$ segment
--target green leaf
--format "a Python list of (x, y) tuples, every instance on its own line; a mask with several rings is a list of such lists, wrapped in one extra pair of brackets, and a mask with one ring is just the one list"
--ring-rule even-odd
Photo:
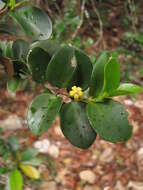
[(102, 139), (112, 142), (120, 142), (128, 140), (131, 136), (132, 132), (132, 128), (128, 123), (128, 114), (122, 105), (118, 102), (111, 100), (106, 100), (105, 102), (101, 103), (94, 103), (92, 102), (88, 103), (87, 107), (87, 111), (89, 119), (94, 130), (99, 134)]
[(10, 173), (8, 185), (9, 188), (7, 189), (12, 190), (22, 190), (23, 188), (23, 178), (21, 172), (17, 169), (15, 169)]
[(89, 95), (90, 93), (90, 95), (95, 97), (100, 96), (98, 95), (102, 92), (104, 83), (104, 70), (105, 66), (109, 60), (110, 54), (107, 52), (105, 52), (101, 54), (97, 59), (96, 63), (94, 65), (91, 78), (90, 84), (89, 88), (90, 87)]
[(40, 174), (38, 170), (34, 167), (30, 165), (26, 165), (21, 163), (20, 166), (20, 168), (24, 174), (28, 177), (32, 179), (39, 179), (40, 178)]
[(8, 91), (15, 93), (16, 93), (16, 92), (18, 89), (21, 83), (21, 80), (17, 77), (12, 77), (14, 78), (9, 78), (7, 84)]
[(10, 16), (16, 20), (18, 24), (22, 27), (26, 35), (32, 39), (33, 41), (40, 40), (44, 40), (49, 38), (52, 32), (52, 24), (50, 19), (46, 13), (40, 9), (36, 7), (24, 7), (24, 8), (18, 11), (14, 11), (10, 13)]
[(33, 158), (27, 161), (22, 161), (21, 163), (25, 165), (39, 166), (41, 164), (41, 160), (38, 158)]
[(6, 47), (5, 54), (6, 57), (11, 58), (13, 57), (12, 47), (13, 43), (11, 40), (10, 42), (6, 43)]
[(117, 60), (116, 59), (111, 57), (108, 62), (105, 66), (104, 73), (104, 79), (103, 94), (104, 92), (109, 93), (116, 89), (119, 85), (120, 79), (120, 66)]
[(46, 69), (49, 63), (51, 58), (48, 53), (44, 50), (38, 47), (31, 49), (28, 54), (28, 63), (30, 70), (31, 71), (33, 80), (35, 80), (37, 82), (45, 82), (46, 80)]
[(33, 49), (39, 47), (40, 48), (49, 54), (50, 58), (51, 57), (60, 49), (60, 45), (54, 41), (50, 40), (41, 40), (43, 41), (38, 41), (31, 44), (30, 49)]
[(76, 48), (75, 49), (74, 54), (77, 67), (76, 72), (76, 74), (74, 75), (70, 85), (70, 87), (75, 86), (73, 85), (79, 86), (84, 90), (86, 90), (88, 88), (91, 76), (92, 70), (92, 64), (89, 58), (85, 53), (80, 50)]
[(143, 92), (143, 88), (137, 85), (129, 83), (126, 83), (122, 84), (114, 91), (110, 93), (110, 96), (116, 96), (127, 95), (139, 93)]
[(38, 152), (38, 150), (34, 148), (30, 148), (26, 150), (27, 151), (22, 152), (21, 156), (21, 160), (22, 162), (31, 160), (32, 159), (36, 156), (37, 156)]
[(13, 137), (9, 137), (8, 142), (9, 145), (12, 151), (16, 151), (19, 150), (20, 146), (19, 142), (16, 136), (11, 136)]
[(61, 88), (67, 87), (72, 78), (75, 73), (76, 69), (76, 65), (74, 64), (72, 64), (72, 59), (74, 55), (74, 49), (71, 47), (67, 46), (63, 46), (55, 53), (50, 62), (47, 68), (46, 74), (47, 80), (50, 83), (54, 86)]
[(60, 109), (62, 104), (62, 100), (61, 97), (58, 97), (54, 95), (45, 93), (38, 96), (33, 100), (29, 108), (28, 115), (27, 114), (27, 119), (29, 127), (35, 135), (40, 135), (47, 131), (51, 126), (54, 120)]
[(4, 8), (6, 4), (1, 0), (0, 1), (0, 10)]
[(12, 48), (13, 52), (13, 55), (14, 59), (22, 61), (26, 62), (24, 61), (26, 61), (26, 57), (28, 53), (29, 45), (28, 43), (23, 40), (19, 39), (15, 41), (14, 40)]
[(87, 115), (85, 111), (85, 103), (75, 102), (70, 102), (72, 103), (64, 104), (62, 107), (60, 113), (60, 125), (63, 133), (70, 142), (72, 144), (77, 147), (84, 149), (87, 149), (94, 141), (96, 137), (96, 133), (94, 131), (91, 127), (89, 122), (88, 119)]

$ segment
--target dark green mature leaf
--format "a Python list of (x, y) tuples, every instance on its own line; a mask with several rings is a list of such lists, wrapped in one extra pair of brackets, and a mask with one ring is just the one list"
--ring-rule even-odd
[(90, 87), (89, 95), (90, 93), (90, 95), (95, 97), (100, 96), (98, 95), (102, 92), (104, 83), (104, 70), (105, 66), (109, 60), (110, 54), (107, 52), (105, 52), (101, 54), (98, 58), (95, 64), (94, 65), (91, 78), (90, 84), (89, 88)]
[(116, 89), (117, 89), (118, 85), (119, 87), (120, 77), (120, 66), (117, 60), (117, 59), (111, 57), (108, 62), (105, 66), (104, 73), (104, 81), (103, 92), (109, 93)]
[(14, 40), (12, 48), (13, 52), (13, 58), (17, 60), (24, 61), (25, 62), (27, 54), (28, 54), (29, 44), (23, 40), (19, 39), (15, 41)]
[(143, 88), (137, 85), (129, 83), (126, 83), (122, 84), (114, 91), (110, 93), (110, 96), (114, 96), (129, 95), (143, 92)]
[(14, 18), (23, 29), (26, 35), (32, 39), (33, 41), (38, 40), (44, 40), (49, 38), (52, 32), (52, 24), (50, 19), (46, 13), (40, 9), (36, 7), (27, 7), (20, 10), (15, 12), (16, 11), (11, 12), (10, 15), (13, 19)]
[(9, 92), (14, 92), (15, 94), (18, 89), (21, 83), (21, 79), (20, 79), (17, 77), (12, 77), (14, 78), (9, 78), (7, 84), (7, 88)]
[(61, 88), (67, 87), (70, 81), (75, 73), (76, 69), (76, 63), (74, 64), (72, 64), (72, 59), (74, 55), (74, 49), (71, 47), (67, 46), (63, 46), (58, 50), (52, 58), (47, 68), (46, 74), (47, 80), (50, 83), (54, 86)]
[(89, 119), (94, 130), (99, 134), (102, 139), (112, 142), (120, 142), (128, 140), (131, 136), (132, 132), (132, 128), (128, 123), (128, 114), (122, 105), (118, 102), (112, 100), (108, 100), (102, 103), (96, 103), (90, 102), (87, 106), (87, 111)]
[(33, 49), (38, 47), (47, 52), (51, 58), (60, 48), (60, 45), (54, 41), (50, 40), (41, 40), (43, 41), (38, 41), (31, 44), (30, 49)]
[(61, 97), (58, 97), (52, 94), (45, 93), (38, 96), (33, 100), (29, 108), (28, 115), (27, 114), (27, 119), (29, 127), (35, 135), (40, 135), (47, 131), (51, 126), (54, 120), (60, 109), (62, 104), (62, 100)]
[(22, 190), (23, 188), (23, 178), (21, 173), (18, 169), (14, 169), (10, 174), (9, 178), (8, 187), (9, 190)]
[(70, 87), (76, 85), (76, 86), (80, 86), (83, 90), (86, 90), (88, 87), (90, 81), (92, 70), (92, 64), (89, 58), (85, 53), (78, 49), (75, 49), (74, 52), (75, 60), (77, 65), (77, 69), (75, 75), (74, 75), (70, 85)]
[(71, 103), (63, 105), (60, 112), (60, 123), (63, 133), (70, 142), (75, 146), (85, 149), (89, 147), (94, 141), (96, 137), (96, 133), (94, 131), (91, 127), (89, 122), (88, 119), (87, 115), (85, 111), (85, 104), (80, 102), (71, 102)]
[(35, 80), (37, 82), (45, 82), (46, 80), (46, 69), (48, 65), (51, 58), (48, 53), (44, 50), (38, 47), (37, 47), (35, 48), (34, 48), (29, 51), (28, 58), (27, 57), (28, 61), (28, 64), (31, 71), (33, 80)]

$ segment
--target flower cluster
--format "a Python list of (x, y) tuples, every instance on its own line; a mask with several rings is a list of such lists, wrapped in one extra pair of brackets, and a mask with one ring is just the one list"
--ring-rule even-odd
[(72, 99), (73, 97), (75, 101), (77, 101), (83, 97), (83, 95), (82, 88), (75, 86), (73, 86), (71, 92), (70, 90), (69, 95)]

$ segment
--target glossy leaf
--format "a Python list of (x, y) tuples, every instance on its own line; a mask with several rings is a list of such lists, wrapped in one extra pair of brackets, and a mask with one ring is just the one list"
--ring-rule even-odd
[(143, 92), (143, 88), (135, 84), (127, 83), (123, 83), (125, 84), (122, 84), (114, 91), (110, 93), (110, 96), (114, 96), (129, 95)]
[(50, 40), (41, 40), (43, 41), (38, 41), (31, 44), (30, 49), (33, 49), (39, 47), (40, 48), (49, 54), (50, 58), (51, 57), (60, 49), (60, 45), (54, 41)]
[(29, 51), (28, 57), (27, 60), (28, 58), (28, 63), (30, 70), (31, 71), (33, 80), (35, 80), (37, 82), (45, 82), (46, 80), (46, 69), (48, 65), (51, 58), (48, 53), (44, 50), (38, 47), (34, 48)]
[(62, 104), (62, 100), (61, 98), (56, 96), (52, 94), (48, 94), (46, 93), (38, 96), (33, 100), (29, 108), (28, 115), (27, 114), (27, 119), (29, 127), (35, 135), (40, 135), (47, 131), (51, 126), (54, 120), (60, 109)]
[(105, 65), (108, 63), (110, 55), (108, 52), (105, 52), (101, 54), (97, 59), (96, 63), (94, 65), (91, 78), (90, 84), (89, 88), (90, 87), (89, 95), (90, 93), (90, 95), (95, 97), (100, 96), (98, 95), (102, 92), (104, 83), (104, 73)]
[(60, 113), (60, 124), (62, 131), (65, 136), (70, 142), (72, 144), (77, 147), (84, 149), (87, 149), (94, 141), (96, 137), (96, 133), (94, 131), (91, 127), (89, 122), (88, 119), (87, 115), (85, 111), (85, 105), (84, 103), (76, 102), (70, 102), (72, 103), (64, 104), (62, 107)]
[(10, 16), (16, 20), (18, 24), (22, 27), (26, 35), (32, 39), (33, 41), (38, 40), (44, 40), (49, 38), (52, 32), (52, 25), (51, 21), (46, 13), (40, 9), (36, 7), (27, 7), (18, 11), (14, 11), (10, 13)]
[(8, 181), (8, 189), (11, 190), (22, 190), (23, 188), (23, 178), (21, 173), (18, 169), (14, 169), (10, 174)]
[(21, 80), (19, 78), (15, 77), (11, 78), (9, 78), (7, 84), (8, 91), (11, 92), (16, 93), (16, 92), (18, 89), (21, 83)]
[(26, 165), (21, 163), (20, 166), (20, 168), (24, 174), (28, 177), (32, 179), (39, 179), (40, 178), (40, 174), (38, 170), (32, 166), (30, 165)]
[(128, 123), (128, 114), (122, 105), (118, 102), (112, 100), (108, 100), (102, 103), (96, 103), (90, 102), (87, 106), (87, 111), (90, 122), (94, 130), (99, 134), (102, 139), (112, 142), (120, 142), (128, 140), (131, 136), (132, 132), (132, 128)]
[(78, 49), (75, 49), (74, 52), (75, 59), (77, 67), (75, 75), (73, 77), (72, 81), (70, 83), (70, 88), (75, 85), (78, 86), (79, 86), (84, 90), (86, 90), (88, 88), (91, 76), (92, 70), (92, 64), (89, 58), (85, 53)]
[(104, 73), (104, 81), (103, 92), (109, 93), (116, 89), (117, 89), (118, 85), (119, 87), (120, 77), (120, 66), (117, 60), (117, 59), (111, 57), (108, 62), (105, 66)]
[(76, 70), (76, 65), (72, 64), (72, 60), (74, 53), (74, 51), (72, 47), (66, 46), (62, 46), (55, 54), (52, 58), (47, 68), (46, 74), (47, 80), (50, 83), (54, 86), (61, 88), (67, 87), (74, 74)]

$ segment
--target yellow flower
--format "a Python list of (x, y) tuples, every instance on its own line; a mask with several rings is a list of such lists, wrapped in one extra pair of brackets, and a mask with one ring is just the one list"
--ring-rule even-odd
[(83, 97), (83, 95), (82, 88), (75, 86), (73, 86), (71, 92), (70, 90), (69, 95), (72, 99), (73, 97), (75, 101), (77, 101)]

